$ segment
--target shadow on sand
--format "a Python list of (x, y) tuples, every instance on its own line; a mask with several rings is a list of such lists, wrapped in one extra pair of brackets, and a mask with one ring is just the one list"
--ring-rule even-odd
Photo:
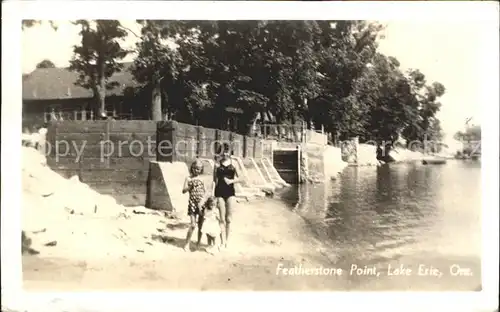
[(190, 224), (191, 223), (179, 223), (175, 224), (167, 224), (167, 228), (170, 230), (187, 230), (189, 228)]
[(180, 238), (176, 237), (169, 236), (164, 234), (153, 234), (152, 237), (153, 240), (159, 242), (169, 244), (175, 246), (179, 248), (183, 248), (185, 244), (185, 239)]
[[(155, 241), (172, 245), (179, 248), (183, 249), (186, 243), (185, 238), (181, 238), (167, 235), (163, 233), (157, 234), (151, 234), (151, 239)], [(189, 227), (189, 223), (180, 223), (182, 224), (167, 225), (168, 229), (172, 230), (187, 229)], [(202, 248), (209, 246), (204, 244), (205, 236), (203, 236), (199, 247)], [(192, 242), (191, 247), (192, 251), (196, 250), (194, 242), (193, 244)], [(193, 238), (196, 238), (198, 230), (195, 230), (193, 234)], [(159, 231), (162, 232), (164, 231)]]

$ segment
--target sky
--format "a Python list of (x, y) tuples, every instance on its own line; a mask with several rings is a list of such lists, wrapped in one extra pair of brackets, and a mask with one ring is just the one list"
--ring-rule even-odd
[[(385, 38), (380, 41), (379, 50), (386, 55), (395, 57), (400, 61), (402, 69), (414, 68), (419, 69), (425, 74), (428, 84), (436, 81), (440, 82), (446, 87), (446, 94), (439, 100), (442, 104), (438, 117), (441, 121), (443, 129), (447, 137), (451, 136), (457, 131), (463, 129), (466, 118), (472, 118), (471, 124), (481, 124), (480, 103), (483, 81), (488, 78), (483, 75), (488, 62), (483, 59), (483, 50), (489, 48), (486, 34), (491, 34), (491, 28), (487, 29), (487, 24), (464, 22), (427, 22), (423, 20), (418, 22), (414, 21), (392, 21), (386, 23)], [(22, 67), (23, 73), (30, 73), (39, 62), (45, 59), (49, 59), (58, 66), (68, 66), (72, 55), (72, 47), (80, 41), (77, 27), (67, 22), (58, 22), (58, 30), (54, 31), (48, 24), (34, 27), (23, 31), (22, 45)], [(139, 36), (141, 30), (134, 21), (121, 21), (123, 25), (129, 28)], [(130, 34), (123, 47), (133, 48), (138, 38)], [(129, 55), (125, 61), (133, 60), (133, 55)]]

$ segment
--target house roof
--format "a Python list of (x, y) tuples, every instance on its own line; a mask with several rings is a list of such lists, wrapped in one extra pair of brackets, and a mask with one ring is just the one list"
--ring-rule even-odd
[[(23, 100), (50, 100), (61, 99), (84, 98), (90, 98), (94, 96), (92, 91), (76, 85), (75, 84), (78, 78), (78, 73), (71, 71), (67, 68), (38, 68), (28, 75), (23, 75)], [(116, 95), (122, 95), (126, 87), (134, 87), (139, 85), (135, 80), (130, 70), (133, 63), (124, 63), (124, 67), (121, 72), (114, 74), (109, 81), (119, 82), (119, 86), (107, 91), (107, 96)]]

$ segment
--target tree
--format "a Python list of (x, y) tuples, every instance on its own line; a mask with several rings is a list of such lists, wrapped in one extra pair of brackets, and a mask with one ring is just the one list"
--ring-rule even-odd
[(374, 140), (378, 143), (390, 146), (397, 140), (399, 133), (411, 116), (411, 109), (412, 99), (409, 86), (405, 78), (399, 69), (399, 62), (394, 58), (390, 58), (378, 53), (373, 58), (372, 66), (369, 70), (369, 77), (363, 76), (364, 79), (369, 81), (364, 82), (364, 89), (355, 90), (359, 99), (367, 99), (366, 116), (365, 139)]
[[(267, 56), (268, 61), (276, 62), (278, 66), (270, 66), (275, 71), (270, 74), (277, 78), (276, 90), (268, 90), (272, 92), (278, 90), (279, 97), (275, 98), (274, 105), (283, 103), (280, 108), (276, 113), (282, 119), (288, 119), (293, 125), (297, 121), (306, 121), (310, 129), (312, 118), (311, 111), (308, 104), (310, 100), (315, 98), (320, 94), (321, 86), (318, 75), (320, 55), (316, 53), (316, 41), (321, 30), (317, 22), (313, 21), (295, 21), (291, 22), (277, 21), (269, 23), (266, 29), (270, 37), (266, 42), (268, 46), (272, 47), (273, 54)], [(266, 95), (272, 99), (274, 94), (270, 93)]]
[(465, 131), (459, 131), (454, 135), (454, 139), (461, 141), (464, 145), (464, 147), (460, 154), (462, 153), (467, 156), (473, 156), (481, 153), (481, 127), (478, 125), (468, 126), (466, 122), (466, 127)]
[(455, 139), (461, 141), (468, 141), (477, 142), (481, 140), (481, 127), (476, 125), (474, 126), (469, 127), (464, 131), (458, 131), (454, 136)]
[(36, 65), (36, 68), (54, 68), (56, 67), (54, 63), (51, 61), (47, 59), (45, 59)]
[(115, 84), (110, 82), (109, 79), (113, 74), (122, 70), (123, 64), (119, 63), (129, 52), (121, 47), (119, 41), (127, 36), (127, 31), (122, 28), (119, 21), (115, 20), (79, 20), (73, 23), (80, 26), (81, 44), (73, 47), (74, 55), (70, 62), (70, 70), (77, 72), (79, 76), (76, 84), (88, 89), (92, 90), (96, 101), (94, 109), (96, 114), (104, 117), (106, 110), (105, 103), (106, 91), (115, 87)]
[(180, 62), (178, 54), (174, 49), (164, 42), (164, 39), (173, 36), (175, 32), (174, 28), (169, 27), (175, 25), (164, 21), (137, 20), (137, 22), (142, 25), (141, 34), (141, 39), (136, 45), (137, 54), (132, 72), (137, 81), (144, 84), (151, 93), (151, 98), (150, 115), (154, 121), (162, 120), (163, 110), (169, 111), (167, 106), (162, 107), (162, 92), (167, 100), (169, 93), (164, 91), (171, 89), (173, 85), (178, 77)]
[[(438, 100), (445, 92), (444, 86), (438, 83), (428, 85), (423, 74), (417, 70), (404, 74), (397, 59), (377, 52), (377, 41), (383, 28), (381, 24), (361, 21), (201, 21), (142, 21), (143, 35), (139, 44), (134, 76), (157, 95), (161, 90), (163, 106), (176, 120), (211, 127), (221, 127), (225, 119), (224, 115), (226, 106), (234, 106), (243, 111), (238, 131), (246, 134), (249, 125), (255, 122), (257, 116), (274, 116), (278, 123), (293, 123), (304, 120), (308, 125), (323, 125), (327, 131), (342, 139), (359, 136), (361, 140), (371, 140), (393, 142), (400, 136), (407, 138), (440, 138), (440, 125), (436, 115), (440, 107)], [(153, 110), (158, 115), (160, 104), (154, 100)]]
[(319, 23), (321, 31), (317, 39), (316, 49), (319, 59), (319, 72), (323, 78), (320, 97), (316, 99), (315, 118), (317, 123), (323, 124), (326, 130), (332, 133), (333, 137), (344, 139), (363, 132), (363, 124), (362, 117), (365, 112), (365, 101), (359, 101), (355, 89), (356, 83), (360, 88), (365, 83), (357, 81), (364, 75), (368, 74), (367, 68), (376, 53), (377, 44), (376, 40), (383, 27), (379, 24), (360, 21), (323, 21)]

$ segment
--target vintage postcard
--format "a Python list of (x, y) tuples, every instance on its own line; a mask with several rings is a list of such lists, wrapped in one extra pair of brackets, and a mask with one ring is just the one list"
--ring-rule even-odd
[[(498, 83), (498, 3), (385, 3), (201, 2), (95, 2), (4, 3), (3, 22), (10, 32), (3, 31), (2, 87), (2, 267), (11, 274), (2, 309), (14, 311), (68, 310), (153, 309), (178, 301), (180, 310), (206, 308), (238, 297), (248, 291), (288, 291), (280, 301), (306, 309), (311, 300), (329, 300), (356, 309), (369, 302), (387, 310), (403, 303), (393, 292), (405, 292), (405, 304), (417, 309), (494, 311), (498, 290), (498, 225), (498, 165)], [(136, 291), (165, 293), (154, 299), (122, 293)], [(422, 292), (430, 292), (439, 303), (426, 304)], [(205, 299), (194, 299), (199, 291), (217, 292)], [(91, 297), (80, 292), (100, 292), (102, 297)], [(71, 294), (41, 294), (48, 291)]]

